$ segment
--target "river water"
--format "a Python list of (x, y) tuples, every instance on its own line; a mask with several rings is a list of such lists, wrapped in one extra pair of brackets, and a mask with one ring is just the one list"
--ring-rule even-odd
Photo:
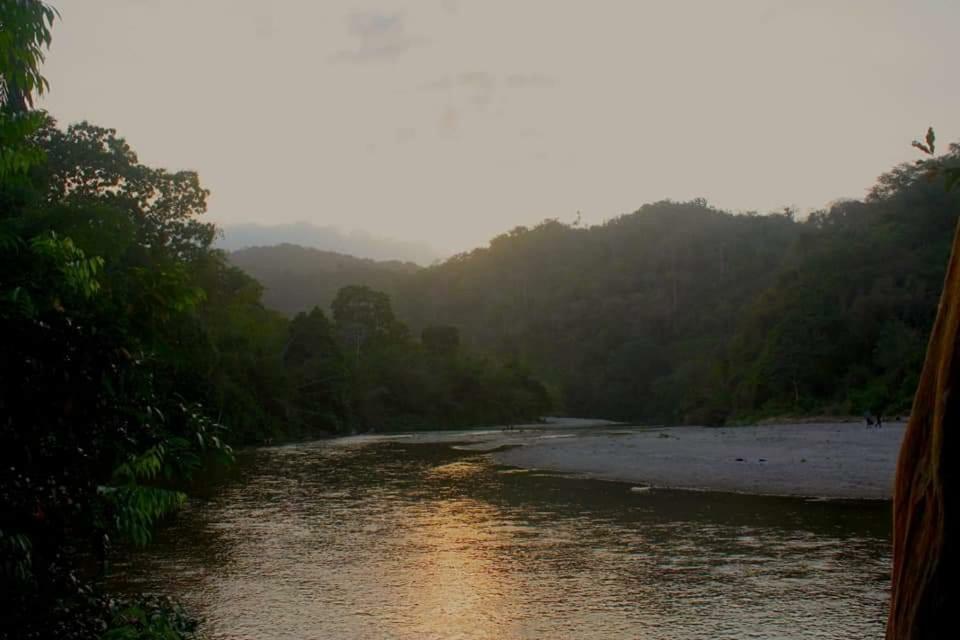
[(398, 440), (342, 439), (243, 452), (231, 473), (193, 501), (134, 562), (115, 565), (115, 582), (125, 587), (176, 595), (204, 619), (204, 630), (213, 639), (609, 639), (882, 638), (886, 609), (890, 538), (889, 504), (830, 502), (672, 491), (631, 492), (629, 485), (498, 468), (482, 454), (453, 449), (447, 444), (414, 444)]

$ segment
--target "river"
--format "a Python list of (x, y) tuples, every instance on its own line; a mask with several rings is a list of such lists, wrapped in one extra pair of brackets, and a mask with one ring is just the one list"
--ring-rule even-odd
[(630, 485), (495, 467), (484, 454), (453, 449), (447, 444), (415, 444), (404, 439), (344, 439), (244, 451), (229, 475), (206, 489), (132, 561), (115, 564), (113, 580), (120, 586), (176, 595), (205, 620), (203, 628), (212, 639), (309, 639), (609, 639), (882, 638), (891, 558), (888, 502), (838, 502), (675, 491), (630, 492)]

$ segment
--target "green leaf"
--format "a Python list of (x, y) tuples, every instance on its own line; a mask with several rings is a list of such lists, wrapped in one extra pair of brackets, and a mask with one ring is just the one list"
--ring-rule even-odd
[(945, 183), (945, 187), (948, 191), (960, 185), (960, 167), (956, 167), (952, 168), (944, 169)]

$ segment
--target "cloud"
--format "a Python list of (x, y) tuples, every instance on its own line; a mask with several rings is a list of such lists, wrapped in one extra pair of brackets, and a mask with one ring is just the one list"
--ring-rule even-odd
[(454, 87), (454, 83), (449, 76), (445, 76), (437, 80), (422, 84), (417, 88), (423, 91), (440, 91), (452, 89)]
[[(440, 91), (448, 93), (455, 91), (465, 95), (461, 98), (452, 98), (458, 102), (465, 101), (476, 108), (484, 109), (492, 103), (498, 83), (497, 77), (490, 73), (479, 71), (470, 71), (460, 73), (455, 76), (448, 75), (434, 81), (419, 86), (419, 90), (435, 92)], [(441, 130), (449, 133), (456, 130), (456, 125), (441, 124)], [(443, 116), (442, 120), (451, 121), (450, 116)], [(460, 116), (451, 119), (456, 121)]]
[(433, 81), (422, 84), (417, 88), (424, 91), (448, 91), (456, 89), (478, 92), (491, 92), (497, 88), (516, 89), (541, 89), (553, 87), (556, 81), (549, 75), (538, 73), (513, 73), (501, 76), (481, 71), (466, 71), (454, 76), (447, 75)]
[[(456, 135), (463, 126), (465, 120), (478, 112), (487, 111), (502, 91), (542, 89), (553, 87), (555, 83), (552, 77), (541, 73), (522, 73), (496, 74), (484, 71), (465, 71), (455, 74), (447, 74), (435, 80), (419, 85), (416, 90), (428, 92), (439, 92), (446, 94), (441, 98), (445, 104), (441, 111), (437, 121), (437, 128), (443, 135)], [(523, 137), (537, 137), (538, 132), (528, 132)]]
[(490, 73), (478, 71), (471, 71), (460, 73), (457, 80), (459, 86), (474, 90), (485, 91), (492, 90), (497, 83), (496, 78)]
[(262, 40), (268, 40), (272, 38), (274, 33), (274, 23), (272, 17), (268, 14), (257, 15), (254, 21), (254, 30), (256, 38)]
[(362, 38), (375, 38), (403, 31), (404, 14), (400, 13), (385, 14), (374, 12), (353, 12), (348, 17), (348, 30), (354, 36)]
[(387, 13), (370, 11), (349, 13), (346, 21), (347, 31), (353, 40), (354, 44), (333, 54), (331, 60), (338, 62), (360, 63), (396, 59), (411, 50), (427, 43), (425, 38), (408, 35), (406, 28), (406, 15), (402, 12)]
[(521, 73), (519, 74), (511, 74), (506, 77), (505, 84), (508, 88), (521, 89), (528, 89), (549, 88), (554, 86), (555, 82), (553, 78), (547, 75), (538, 73)]
[(459, 110), (452, 106), (447, 106), (441, 114), (439, 121), (439, 128), (442, 133), (449, 135), (454, 134), (459, 127), (460, 119), (460, 114)]
[(395, 130), (395, 138), (398, 143), (405, 143), (413, 141), (417, 136), (417, 129), (410, 127), (401, 127)]

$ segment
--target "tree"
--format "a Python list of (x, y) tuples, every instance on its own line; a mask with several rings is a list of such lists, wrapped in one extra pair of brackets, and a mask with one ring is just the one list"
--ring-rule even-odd
[(51, 41), (50, 29), (56, 16), (55, 10), (38, 0), (1, 0), (0, 5), (0, 179), (8, 182), (22, 178), (26, 172), (40, 163), (44, 157), (38, 147), (30, 142), (30, 137), (45, 123), (46, 115), (41, 112), (31, 112), (34, 93), (43, 94), (49, 85), (40, 72), (40, 66)]
[(397, 321), (394, 315), (389, 296), (382, 292), (375, 291), (369, 287), (352, 285), (341, 289), (332, 303), (334, 321), (347, 346), (354, 354), (356, 362), (360, 361), (362, 349), (368, 345), (383, 345), (404, 340), (407, 333), (406, 327)]
[(294, 390), (291, 418), (307, 433), (321, 431), (334, 432), (342, 429), (347, 419), (347, 408), (348, 372), (342, 354), (334, 336), (333, 327), (321, 309), (315, 308), (308, 313), (300, 313), (290, 323), (288, 340), (284, 354), (284, 363), (291, 377)]
[(45, 58), (45, 51), (51, 44), (51, 27), (58, 14), (54, 8), (39, 0), (1, 0), (0, 5), (0, 104), (13, 113), (24, 112), (33, 107), (33, 93), (41, 95), (49, 89), (48, 81), (41, 75), (40, 67)]
[[(157, 338), (185, 325), (201, 297), (186, 277), (187, 265), (172, 250), (155, 247), (155, 262), (125, 260), (137, 244), (134, 224), (122, 224), (131, 216), (103, 191), (88, 199), (52, 202), (45, 198), (48, 154), (40, 146), (42, 128), (52, 126), (44, 113), (31, 111), (32, 95), (47, 89), (39, 70), (55, 13), (43, 3), (29, 0), (0, 1), (0, 277), (0, 467), (0, 601), (4, 602), (0, 623), (5, 638), (94, 638), (113, 626), (115, 604), (96, 587), (92, 570), (103, 566), (111, 540), (126, 539), (141, 545), (149, 539), (154, 523), (184, 502), (184, 494), (175, 487), (214, 453), (229, 455), (220, 427), (198, 403), (177, 393), (177, 382), (163, 375), (169, 364), (157, 350)], [(105, 248), (105, 257), (90, 251)]]
[(428, 353), (439, 356), (446, 357), (452, 356), (456, 354), (460, 344), (459, 328), (452, 326), (432, 326), (424, 329), (421, 334), (421, 342)]
[(47, 204), (81, 205), (95, 202), (127, 213), (137, 227), (139, 244), (154, 255), (162, 254), (192, 259), (204, 254), (214, 241), (216, 230), (213, 224), (198, 219), (205, 211), (209, 191), (201, 186), (198, 175), (191, 171), (170, 172), (140, 164), (136, 154), (123, 138), (118, 137), (116, 130), (96, 126), (87, 122), (71, 125), (64, 131), (56, 127), (56, 123), (49, 121), (36, 138), (49, 159), (44, 166)]

